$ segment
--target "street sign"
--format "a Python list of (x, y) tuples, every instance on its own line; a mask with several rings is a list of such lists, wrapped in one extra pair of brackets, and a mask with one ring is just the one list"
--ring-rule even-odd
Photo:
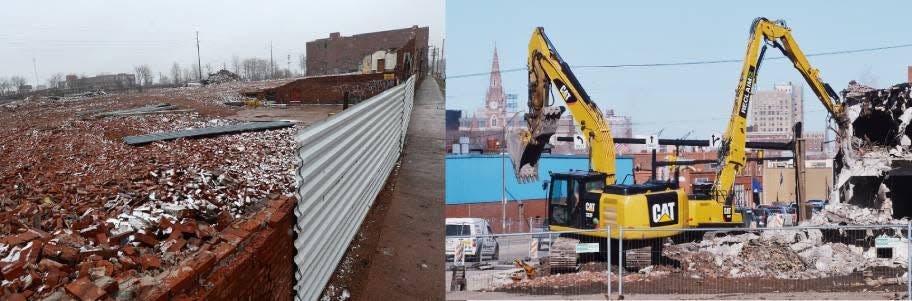
[(579, 150), (587, 150), (588, 148), (586, 141), (583, 137), (582, 135), (577, 134), (575, 135), (574, 136), (574, 149)]
[(658, 148), (658, 136), (656, 135), (651, 135), (647, 138), (646, 143), (646, 149), (649, 151), (657, 150)]
[(722, 140), (724, 136), (722, 134), (718, 133), (713, 133), (710, 138), (709, 141), (709, 147), (712, 148), (718, 148), (721, 146)]
[(599, 251), (599, 243), (578, 243), (576, 246), (576, 253), (598, 253)]

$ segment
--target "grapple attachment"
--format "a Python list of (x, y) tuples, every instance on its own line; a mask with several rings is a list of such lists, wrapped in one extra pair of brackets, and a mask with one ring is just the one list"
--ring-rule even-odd
[(506, 138), (506, 145), (513, 164), (515, 174), (519, 183), (528, 183), (538, 181), (538, 162), (542, 152), (552, 136), (556, 132), (559, 118), (566, 109), (562, 106), (553, 106), (551, 107), (544, 107), (540, 111), (528, 113), (524, 116), (530, 128), (513, 128), (509, 129)]

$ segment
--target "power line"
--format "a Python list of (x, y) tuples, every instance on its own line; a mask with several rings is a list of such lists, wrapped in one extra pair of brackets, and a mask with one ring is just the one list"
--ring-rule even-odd
[[(739, 63), (744, 61), (741, 59), (720, 59), (718, 60), (707, 60), (679, 62), (661, 63), (620, 64), (606, 65), (580, 65), (570, 66), (573, 68), (587, 69), (588, 68), (637, 68), (660, 67), (699, 65), (724, 64), (729, 63)], [(843, 50), (806, 54), (807, 57), (811, 57), (837, 55), (880, 51), (894, 49), (912, 47), (912, 43), (902, 44), (878, 47)], [(447, 79), (461, 78), (490, 75), (490, 72), (479, 72), (466, 74), (447, 76)], [(527, 70), (526, 66), (520, 68), (502, 69), (500, 73), (507, 73)], [(782, 56), (767, 57), (768, 60), (778, 60), (785, 59), (788, 57)]]

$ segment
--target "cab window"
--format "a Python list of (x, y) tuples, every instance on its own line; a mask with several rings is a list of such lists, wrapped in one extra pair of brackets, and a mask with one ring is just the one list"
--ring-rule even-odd
[(550, 195), (550, 203), (554, 205), (558, 205), (567, 206), (567, 190), (565, 186), (567, 182), (566, 180), (553, 180)]
[(446, 236), (466, 236), (471, 235), (470, 225), (460, 224), (452, 224), (450, 225), (446, 225)]

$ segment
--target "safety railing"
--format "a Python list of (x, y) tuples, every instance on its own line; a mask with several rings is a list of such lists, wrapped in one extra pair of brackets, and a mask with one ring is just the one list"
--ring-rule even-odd
[(295, 247), (296, 280), (295, 293), (297, 300), (317, 300), (326, 285), (396, 163), (403, 147), (414, 98), (415, 77), (411, 76), (406, 82), (381, 93), (298, 133), (295, 138), (297, 145), (297, 165), (295, 173), (297, 180), (296, 232)]
[[(622, 228), (574, 231), (462, 236), (448, 236), (446, 248), (447, 268), (446, 275), (448, 299), (523, 299), (533, 295), (535, 299), (614, 298), (658, 298), (689, 295), (699, 299), (762, 298), (777, 298), (774, 292), (812, 299), (827, 298), (910, 298), (912, 269), (909, 237), (912, 232), (912, 225), (846, 225), (769, 228), (700, 228), (692, 229)], [(629, 238), (649, 236), (647, 232), (677, 230), (680, 234), (664, 239), (646, 241)], [(624, 240), (606, 239), (607, 233), (628, 238)], [(554, 247), (568, 242), (576, 246)], [(523, 260), (518, 265), (513, 259)]]

